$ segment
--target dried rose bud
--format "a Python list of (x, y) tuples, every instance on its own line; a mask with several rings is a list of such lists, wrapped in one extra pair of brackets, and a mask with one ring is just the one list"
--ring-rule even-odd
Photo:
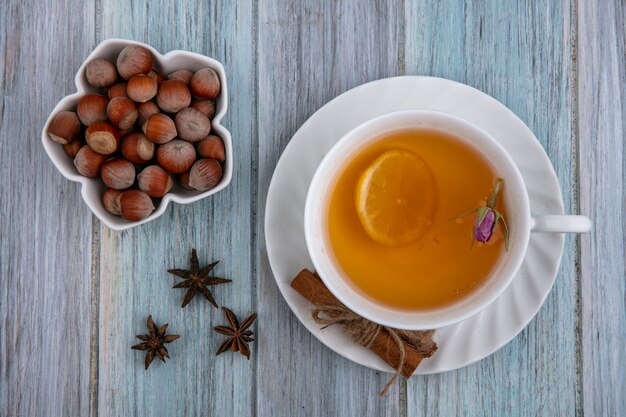
[(475, 220), (474, 227), (474, 238), (478, 241), (485, 243), (488, 242), (491, 237), (494, 230), (496, 215), (490, 208), (484, 207), (479, 210)]
[(474, 221), (473, 232), (473, 241), (478, 241), (484, 243), (489, 241), (500, 223), (502, 224), (502, 230), (505, 242), (505, 246), (508, 250), (509, 230), (505, 218), (496, 208), (498, 202), (499, 194), (504, 185), (504, 181), (498, 178), (487, 199), (486, 206), (474, 209), (456, 218), (456, 220), (475, 212), (476, 216)]

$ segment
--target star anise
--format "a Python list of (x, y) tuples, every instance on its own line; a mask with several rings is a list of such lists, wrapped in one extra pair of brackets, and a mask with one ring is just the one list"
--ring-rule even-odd
[(234, 313), (226, 307), (221, 307), (231, 327), (221, 326), (214, 327), (215, 332), (228, 336), (228, 338), (222, 342), (216, 354), (216, 356), (230, 349), (233, 353), (238, 351), (249, 359), (250, 355), (250, 350), (248, 344), (253, 341), (253, 332), (250, 330), (245, 330), (250, 327), (257, 317), (257, 313), (253, 313), (246, 317), (240, 325)]
[(170, 343), (176, 340), (181, 336), (177, 335), (167, 335), (165, 334), (168, 324), (165, 324), (158, 329), (155, 324), (150, 314), (147, 319), (147, 327), (150, 333), (146, 335), (137, 335), (136, 337), (142, 341), (142, 343), (132, 346), (131, 349), (137, 350), (146, 351), (145, 362), (145, 369), (147, 369), (155, 357), (155, 356), (165, 362), (169, 355), (167, 349), (164, 345), (166, 343)]
[(191, 270), (173, 269), (168, 269), (168, 272), (185, 280), (176, 284), (172, 288), (189, 288), (184, 297), (181, 307), (184, 308), (194, 297), (197, 293), (201, 293), (214, 307), (218, 307), (216, 302), (207, 286), (222, 284), (231, 282), (232, 280), (210, 276), (209, 275), (212, 269), (217, 265), (219, 261), (214, 262), (201, 269), (199, 266), (196, 249), (193, 249), (191, 259)]

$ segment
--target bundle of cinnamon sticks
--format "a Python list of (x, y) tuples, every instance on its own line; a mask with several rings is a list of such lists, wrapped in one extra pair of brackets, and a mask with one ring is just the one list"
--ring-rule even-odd
[[(423, 359), (429, 357), (437, 350), (437, 346), (432, 339), (432, 331), (428, 335), (429, 340), (423, 346), (415, 347), (403, 341), (404, 353), (404, 363), (401, 363), (401, 353), (400, 348), (394, 339), (384, 327), (383, 327), (369, 347), (374, 353), (382, 359), (394, 369), (402, 365), (401, 373), (404, 377), (408, 378), (412, 375)], [(291, 287), (316, 306), (324, 305), (329, 306), (344, 306), (327, 288), (317, 274), (304, 268), (291, 282)], [(326, 313), (332, 317), (333, 311)]]

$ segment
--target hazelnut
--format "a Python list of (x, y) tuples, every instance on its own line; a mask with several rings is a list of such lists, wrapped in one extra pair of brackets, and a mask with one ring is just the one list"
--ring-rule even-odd
[(116, 82), (118, 75), (115, 65), (110, 61), (106, 59), (96, 59), (91, 61), (86, 65), (85, 72), (86, 78), (89, 84), (97, 88), (104, 88), (112, 86)]
[(191, 107), (192, 107), (201, 112), (210, 119), (213, 119), (215, 112), (215, 104), (213, 100), (196, 100), (191, 103)]
[(121, 158), (113, 158), (106, 161), (101, 168), (101, 176), (102, 180), (108, 187), (120, 190), (128, 188), (134, 183), (136, 171), (133, 164), (128, 160)]
[(149, 77), (154, 79), (157, 83), (157, 85), (160, 85), (164, 80), (164, 76), (160, 72), (155, 70), (151, 70), (147, 75)]
[(137, 107), (136, 106), (131, 99), (124, 97), (115, 97), (109, 101), (107, 108), (107, 115), (110, 122), (114, 125), (121, 129), (127, 129), (131, 128), (137, 119), (138, 115)]
[(107, 111), (108, 99), (103, 95), (92, 93), (90, 93), (83, 96), (79, 101), (77, 107), (77, 113), (80, 120), (84, 125), (89, 126), (95, 122), (107, 120)]
[(182, 69), (184, 70), (179, 70), (172, 73), (168, 76), (169, 81), (170, 80), (177, 80), (182, 82), (188, 86), (190, 82), (193, 75), (193, 71), (186, 70)]
[(121, 143), (121, 152), (124, 157), (133, 163), (138, 164), (144, 164), (148, 162), (153, 158), (155, 150), (155, 144), (147, 139), (142, 133), (132, 133), (122, 138)]
[(175, 124), (178, 135), (180, 138), (191, 142), (196, 142), (208, 135), (211, 129), (211, 124), (208, 118), (201, 112), (191, 107), (187, 107), (178, 112), (175, 118)]
[(94, 123), (87, 128), (85, 136), (87, 144), (96, 152), (105, 155), (113, 154), (118, 148), (120, 139), (119, 133), (115, 127), (108, 123), (99, 121)]
[(122, 191), (111, 188), (109, 188), (102, 194), (102, 203), (105, 209), (110, 213), (117, 216), (121, 215), (118, 198)]
[(199, 159), (194, 163), (189, 173), (189, 179), (188, 183), (190, 187), (200, 191), (206, 191), (215, 187), (220, 181), (222, 177), (222, 168), (218, 161), (211, 158)]
[(120, 82), (116, 84), (115, 84), (108, 89), (107, 93), (110, 100), (116, 97), (128, 97), (126, 89), (127, 89), (127, 83), (125, 82)]
[(158, 147), (156, 154), (159, 165), (166, 170), (175, 174), (180, 174), (188, 171), (196, 160), (196, 153), (192, 144), (183, 140), (176, 139)]
[(151, 197), (155, 197), (157, 198), (162, 197), (172, 189), (173, 185), (173, 181), (169, 173), (157, 165), (151, 165), (142, 170), (137, 176), (139, 189), (147, 193)]
[(195, 190), (189, 184), (189, 172), (185, 172), (185, 173), (179, 175), (178, 178), (180, 185), (186, 189), (191, 190)]
[(210, 135), (200, 140), (196, 145), (196, 149), (199, 157), (204, 158), (212, 158), (217, 160), (220, 162), (225, 162), (225, 149), (223, 141), (218, 137), (214, 135)]
[(147, 121), (143, 124), (142, 129), (148, 140), (160, 144), (166, 143), (176, 137), (177, 133), (174, 121), (166, 115), (161, 113), (157, 113), (150, 116)]
[(175, 113), (184, 108), (189, 106), (191, 102), (191, 95), (189, 89), (183, 82), (175, 80), (168, 80), (162, 82), (158, 88), (158, 91), (156, 99), (157, 104), (164, 112)]
[(131, 221), (138, 221), (143, 219), (150, 215), (154, 210), (155, 208), (151, 199), (145, 192), (138, 190), (130, 190), (122, 193), (118, 196), (117, 200), (122, 218)]
[(81, 123), (76, 113), (69, 111), (61, 111), (54, 116), (51, 121), (48, 128), (48, 133), (51, 139), (56, 142), (65, 145), (77, 138), (81, 129)]
[(85, 145), (84, 141), (80, 139), (75, 139), (73, 141), (63, 145), (64, 150), (67, 155), (71, 158), (75, 158), (75, 157), (80, 149), (82, 147)]
[(134, 101), (139, 103), (143, 103), (155, 97), (157, 93), (157, 81), (149, 76), (143, 75), (139, 75), (129, 78), (127, 86), (127, 93), (129, 98)]
[(149, 73), (151, 71), (153, 62), (151, 52), (144, 47), (137, 45), (129, 45), (122, 50), (118, 56), (117, 61), (117, 69), (121, 77), (127, 80), (136, 75)]
[(218, 74), (212, 68), (204, 68), (195, 72), (190, 82), (190, 87), (192, 95), (195, 97), (203, 99), (214, 99), (219, 95), (221, 87)]
[(86, 177), (94, 178), (99, 176), (101, 167), (106, 160), (108, 156), (97, 153), (91, 149), (90, 145), (86, 145), (81, 147), (74, 160), (74, 164), (80, 174)]
[(160, 113), (160, 110), (153, 100), (146, 101), (148, 102), (138, 104), (138, 121), (137, 119), (138, 124), (142, 126), (148, 119), (152, 114)]

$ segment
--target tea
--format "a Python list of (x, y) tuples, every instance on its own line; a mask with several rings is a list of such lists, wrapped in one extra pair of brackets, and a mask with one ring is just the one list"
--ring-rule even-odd
[[(485, 159), (475, 150), (447, 133), (433, 130), (403, 130), (386, 135), (358, 153), (345, 166), (332, 187), (327, 207), (328, 238), (333, 256), (355, 288), (371, 299), (394, 308), (413, 310), (426, 310), (444, 306), (456, 302), (480, 288), (496, 265), (504, 250), (504, 239), (500, 231), (496, 231), (488, 243), (472, 243), (474, 216), (458, 217), (473, 208), (484, 206), (486, 198), (497, 179), (496, 173)], [(387, 242), (382, 238), (377, 240), (371, 226), (363, 216), (360, 193), (372, 167), (383, 169), (386, 155), (409, 164), (413, 155), (416, 161), (422, 161), (429, 168), (430, 178), (418, 166), (415, 173), (433, 184), (424, 184), (423, 190), (408, 202), (415, 206), (416, 216), (428, 216), (427, 227), (419, 228), (419, 235), (412, 241)], [(497, 206), (504, 215), (507, 211), (501, 196)], [(433, 199), (432, 203), (424, 199)]]

